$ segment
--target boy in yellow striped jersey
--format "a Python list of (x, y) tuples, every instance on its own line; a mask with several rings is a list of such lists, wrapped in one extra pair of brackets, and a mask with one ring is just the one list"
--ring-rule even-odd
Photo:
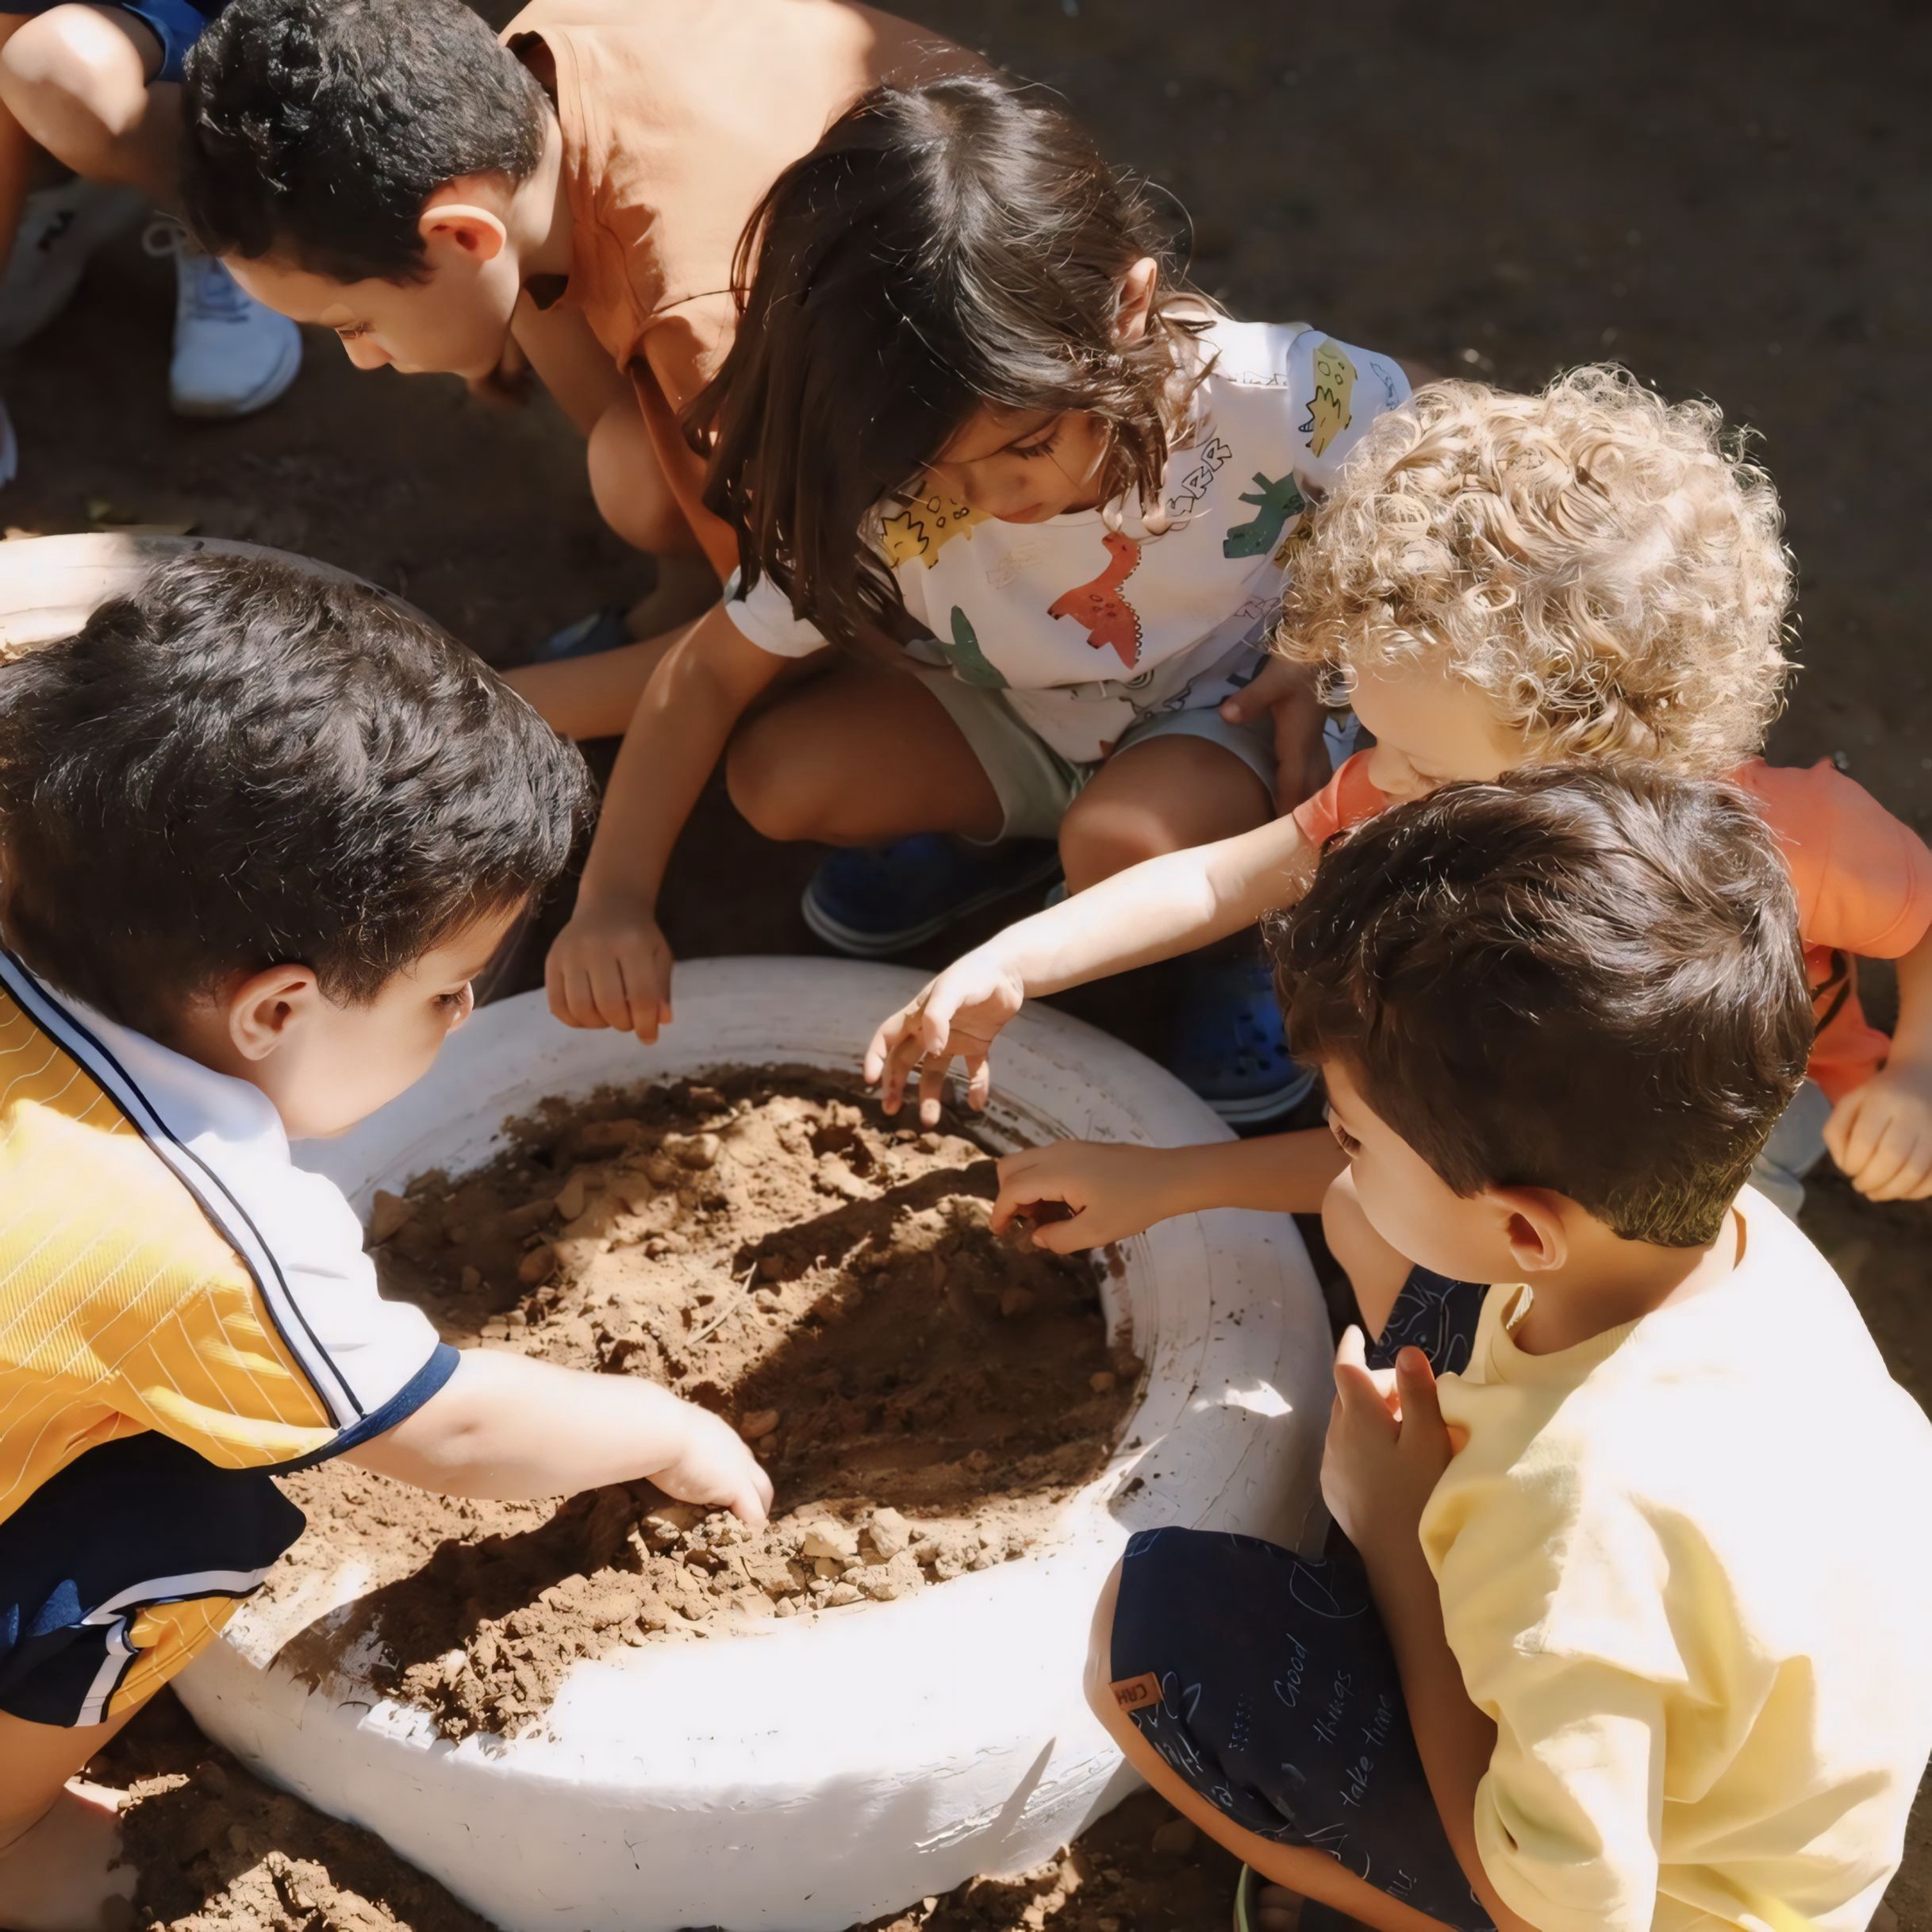
[(205, 1646), (303, 1526), (270, 1474), (336, 1454), (421, 1487), (477, 1496), (542, 1496), (647, 1477), (674, 1495), (762, 1520), (770, 1485), (724, 1423), (640, 1379), (582, 1374), (503, 1353), (457, 1354), (417, 1309), (382, 1300), (351, 1208), (332, 1185), (291, 1163), (290, 1138), (339, 1132), (413, 1083), (471, 1007), (471, 982), (569, 855), (587, 802), (582, 761), (506, 686), (449, 639), (378, 593), (260, 560), (194, 559), (102, 609), (77, 636), (0, 673), (0, 1923), (17, 1932), (86, 1932), (125, 1910), (113, 1815), (67, 1780), (142, 1703)]

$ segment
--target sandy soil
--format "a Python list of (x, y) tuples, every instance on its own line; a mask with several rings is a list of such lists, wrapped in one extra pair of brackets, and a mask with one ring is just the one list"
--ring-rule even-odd
[[(1836, 755), (1894, 811), (1932, 831), (1932, 668), (1926, 653), (1932, 463), (1922, 401), (1931, 386), (1932, 16), (1908, 0), (1731, 0), (1492, 10), (1377, 0), (1340, 10), (1227, 0), (1189, 17), (1154, 0), (903, 0), (905, 9), (1068, 94), (1118, 155), (1175, 190), (1193, 217), (1200, 278), (1245, 315), (1310, 317), (1362, 340), (1518, 385), (1600, 355), (1623, 359), (1671, 394), (1705, 393), (1762, 432), (1802, 570), (1803, 676), (1772, 748), (1788, 762)], [(357, 377), (325, 336), (291, 396), (262, 418), (217, 429), (174, 421), (164, 403), (170, 282), (130, 241), (102, 258), (68, 319), (0, 371), (23, 441), (24, 481), (0, 496), (0, 523), (33, 530), (85, 529), (102, 512), (308, 550), (404, 591), (496, 659), (636, 582), (633, 563), (596, 522), (570, 433), (546, 410), (496, 415), (439, 380)], [(666, 905), (668, 930), (682, 953), (812, 950), (794, 897), (813, 855), (761, 846), (714, 789), (684, 843)], [(1901, 1380), (1932, 1398), (1925, 1264), (1932, 1209), (1868, 1208), (1827, 1181), (1806, 1221), (1846, 1273)], [(1123, 981), (1070, 1003), (1144, 1043), (1158, 1038), (1159, 1003), (1144, 982)], [(1893, 1896), (1903, 1924), (1932, 1926), (1932, 1846), (1921, 1823)], [(1220, 1924), (1224, 1891), (1178, 1887), (1140, 1923)]]
[(1127, 1337), (1107, 1337), (1093, 1260), (1054, 1257), (988, 1231), (994, 1163), (981, 1147), (953, 1133), (891, 1127), (847, 1084), (819, 1075), (718, 1072), (709, 1084), (606, 1096), (520, 1123), (505, 1154), (474, 1176), (421, 1176), (403, 1195), (378, 1195), (372, 1222), (392, 1294), (428, 1308), (446, 1339), (597, 1373), (641, 1375), (731, 1418), (770, 1469), (778, 1513), (759, 1531), (637, 1483), (537, 1504), (479, 1503), (410, 1490), (336, 1461), (290, 1480), (310, 1527), (267, 1586), (270, 1596), (295, 1596), (349, 1565), (368, 1579), (351, 1614), (326, 1616), (284, 1649), (293, 1666), (321, 1681), (373, 1632), (386, 1660), (384, 1689), (433, 1711), (446, 1734), (517, 1734), (540, 1723), (573, 1663), (623, 1646), (695, 1640), (761, 1621), (897, 1599), (1021, 1556), (1045, 1534), (1066, 1496), (1104, 1467), (1140, 1380)]

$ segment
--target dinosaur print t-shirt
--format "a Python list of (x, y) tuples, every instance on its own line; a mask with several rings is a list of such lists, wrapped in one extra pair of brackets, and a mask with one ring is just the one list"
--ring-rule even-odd
[[(1189, 428), (1170, 452), (1160, 503), (1151, 515), (1138, 500), (1027, 524), (1001, 523), (943, 495), (881, 506), (871, 539), (893, 569), (908, 611), (925, 634), (908, 648), (921, 663), (947, 666), (966, 683), (997, 689), (1051, 749), (1075, 763), (1100, 761), (1135, 722), (1162, 712), (1216, 705), (1256, 674), (1312, 496), (1330, 484), (1370, 421), (1408, 400), (1410, 388), (1394, 357), (1351, 347), (1305, 325), (1216, 322), (1200, 340), (1211, 367), (1194, 395)], [(726, 606), (746, 637), (776, 655), (804, 657), (826, 645), (768, 578)]]

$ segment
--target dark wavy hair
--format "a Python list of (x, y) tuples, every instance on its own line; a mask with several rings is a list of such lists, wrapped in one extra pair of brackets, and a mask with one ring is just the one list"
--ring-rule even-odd
[(1525, 768), (1492, 783), (1454, 783), (1385, 811), (1328, 843), (1310, 891), (1273, 931), (1289, 1039), (1298, 1058), (1346, 1064), (1368, 1104), (1459, 1195), (1492, 1186), (1546, 1188), (1570, 1198), (1625, 1239), (1683, 1247), (1710, 1243), (1803, 1075), (1815, 1028), (1789, 869), (1750, 798), (1730, 785), (1612, 764)]
[[(1204, 300), (1185, 290), (1148, 194), (1106, 164), (1081, 125), (1042, 92), (1001, 78), (973, 75), (874, 90), (834, 124), (813, 150), (780, 175), (743, 232), (734, 271), (740, 325), (720, 374), (686, 408), (686, 431), (709, 463), (704, 501), (736, 530), (744, 584), (768, 574), (832, 642), (878, 645), (905, 635), (905, 614), (889, 571), (863, 536), (876, 505), (901, 495), (979, 406), (1094, 413), (1109, 426), (1104, 492), (1155, 501), (1166, 459), (1182, 342), (1210, 319)], [(1116, 339), (1122, 278), (1145, 256), (1162, 265), (1148, 331), (1131, 344)]]
[(537, 81), (463, 0), (232, 0), (210, 20), (186, 58), (183, 84), (182, 194), (187, 221), (210, 252), (255, 259), (275, 252), (332, 280), (409, 282), (421, 277), (424, 247), (418, 223), (428, 195), (448, 181), (497, 172), (526, 180), (540, 161), (551, 107)]
[(524, 904), (562, 870), (590, 814), (590, 787), (582, 759), (489, 668), (427, 620), (374, 589), (267, 558), (217, 556), (184, 560), (100, 608), (79, 633), (0, 670), (0, 932), (35, 972), (114, 1019), (165, 1040), (186, 1003), (232, 974), (290, 962), (309, 966), (329, 998), (363, 1004), (390, 978), (480, 918)]

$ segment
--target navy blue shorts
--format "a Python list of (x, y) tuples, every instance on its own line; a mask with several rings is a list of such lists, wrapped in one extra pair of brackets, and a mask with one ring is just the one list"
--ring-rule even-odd
[[(209, 0), (199, 6), (192, 0), (101, 0), (138, 20), (156, 36), (161, 49), (160, 64), (149, 82), (178, 83), (182, 79), (182, 63), (188, 51), (213, 15), (219, 11), (225, 0)], [(32, 15), (48, 11), (63, 0), (24, 0), (23, 5), (9, 6), (6, 10)]]
[[(1360, 1878), (1460, 1932), (1491, 1932), (1491, 1922), (1468, 1884), (1443, 1830), (1409, 1727), (1396, 1661), (1354, 1553), (1317, 1562), (1257, 1538), (1219, 1532), (1162, 1528), (1131, 1538), (1122, 1565), (1109, 1661), (1115, 1692), (1146, 1741), (1179, 1776), (1237, 1824), (1271, 1842), (1324, 1851)], [(1387, 1367), (1403, 1346), (1419, 1346), (1442, 1373), (1468, 1364), (1485, 1288), (1412, 1270), (1369, 1362)]]
[(31, 1722), (63, 1727), (94, 1726), (144, 1700), (213, 1640), (236, 1603), (258, 1587), (266, 1570), (301, 1534), (305, 1519), (263, 1471), (221, 1469), (165, 1435), (146, 1431), (90, 1450), (60, 1471), (0, 1525), (0, 1711)]

